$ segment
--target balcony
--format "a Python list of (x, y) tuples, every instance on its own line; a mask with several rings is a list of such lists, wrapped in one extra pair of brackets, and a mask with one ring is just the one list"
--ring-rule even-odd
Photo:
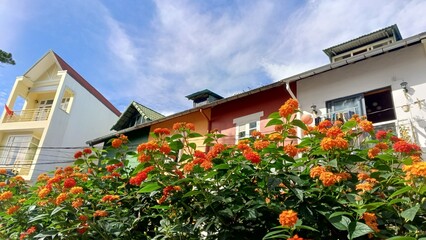
[(5, 123), (18, 122), (39, 121), (44, 121), (48, 119), (51, 109), (52, 108), (39, 108), (37, 109), (28, 109), (19, 111), (15, 111), (14, 110), (13, 115), (6, 115), (4, 121)]

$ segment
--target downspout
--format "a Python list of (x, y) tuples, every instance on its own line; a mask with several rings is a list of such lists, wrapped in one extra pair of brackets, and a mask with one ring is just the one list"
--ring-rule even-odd
[[(208, 128), (207, 129), (209, 134), (211, 131), (211, 120), (203, 111), (203, 109), (198, 110), (200, 111), (200, 112), (204, 117), (207, 121), (208, 122), (208, 126), (207, 126)], [(209, 146), (205, 146), (205, 152), (208, 152), (210, 147)]]
[(293, 99), (297, 99), (293, 92), (292, 91), (290, 87), (290, 86), (289, 82), (285, 82), (286, 86), (286, 89), (290, 95)]
[[(286, 83), (285, 81), (286, 87), (286, 89), (288, 93), (289, 93), (292, 98), (297, 100), (296, 96), (295, 96), (290, 87), (290, 85), (288, 81)], [(302, 139), (302, 130), (301, 128), (297, 128), (297, 135), (299, 139), (298, 142), (299, 144), (301, 137)], [(300, 119), (301, 118), (301, 114), (299, 111), (296, 116), (297, 119)]]

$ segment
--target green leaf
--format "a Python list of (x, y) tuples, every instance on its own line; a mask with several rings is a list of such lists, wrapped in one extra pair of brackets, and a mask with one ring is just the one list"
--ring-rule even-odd
[(52, 212), (50, 215), (51, 216), (55, 215), (57, 213), (66, 207), (56, 207)]
[(198, 133), (194, 132), (192, 132), (187, 135), (189, 139), (190, 138), (202, 137), (202, 135)]
[(373, 232), (373, 230), (367, 225), (363, 223), (354, 221), (350, 223), (348, 229), (348, 237), (349, 239), (353, 239)]
[(308, 130), (308, 129), (305, 123), (304, 124), (301, 120), (297, 119), (294, 119), (291, 123), (291, 124), (299, 127), (304, 130)]
[(161, 188), (161, 186), (156, 182), (152, 183), (149, 183), (147, 184), (137, 192), (141, 193), (148, 193), (156, 190)]
[(320, 232), (318, 230), (309, 226), (304, 225), (300, 225), (295, 227), (298, 229), (304, 229), (313, 231), (318, 232)]
[(229, 169), (229, 164), (223, 163), (225, 164), (220, 164), (213, 166), (213, 169)]
[(169, 138), (172, 140), (174, 140), (183, 138), (183, 135), (179, 134), (175, 134)]
[(415, 240), (417, 239), (413, 237), (401, 236), (396, 236), (394, 237), (389, 238), (386, 240)]
[(181, 141), (171, 141), (169, 145), (172, 150), (177, 151), (183, 148), (184, 145), (183, 144)]
[(394, 192), (394, 193), (390, 195), (388, 199), (390, 199), (394, 197), (402, 194), (411, 190), (412, 190), (412, 187), (411, 186), (407, 186), (405, 187), (404, 187)]
[(281, 115), (280, 117), (279, 112), (275, 112), (271, 113), (268, 117), (268, 119), (277, 118), (281, 118)]
[(41, 220), (48, 217), (50, 215), (48, 214), (42, 214), (38, 215), (36, 217), (32, 218), (29, 219), (28, 223), (31, 223), (36, 221)]
[(348, 217), (341, 215), (339, 216), (338, 216), (331, 218), (328, 219), (333, 226), (339, 230), (344, 231), (348, 230), (348, 227), (351, 222), (351, 221)]
[(283, 123), (284, 122), (280, 119), (274, 118), (272, 119), (270, 119), (266, 125), (265, 127), (277, 125), (282, 125)]
[(195, 150), (197, 146), (196, 147), (196, 143), (190, 142), (192, 143), (188, 143), (188, 146), (191, 148)]
[(401, 213), (401, 217), (402, 217), (407, 221), (413, 221), (413, 220), (415, 217), (417, 213), (420, 208), (420, 205), (419, 204), (415, 204), (417, 205), (413, 207), (406, 210)]
[(290, 188), (297, 197), (302, 201), (303, 201), (304, 195), (304, 194), (303, 190), (296, 188)]
[(170, 206), (156, 205), (151, 207), (153, 209), (161, 209), (166, 210), (170, 208)]
[(401, 198), (397, 198), (392, 200), (388, 203), (388, 206), (390, 206), (394, 204), (408, 201), (408, 199)]
[(341, 128), (343, 131), (351, 129), (355, 127), (356, 127), (357, 123), (356, 121), (348, 121), (344, 123)]
[(192, 196), (201, 194), (202, 192), (198, 190), (192, 190), (194, 191), (187, 192), (187, 193), (183, 195), (183, 199), (184, 198)]
[(344, 212), (340, 211), (341, 212), (335, 212), (330, 215), (329, 218), (338, 217), (336, 216), (346, 215), (350, 216), (352, 215), (348, 212)]
[(74, 162), (75, 165), (79, 165), (84, 164), (85, 160), (80, 158), (75, 161)]
[(367, 211), (371, 211), (377, 208), (386, 204), (387, 203), (381, 202), (373, 202), (375, 203), (370, 203), (365, 205), (365, 207), (369, 210)]

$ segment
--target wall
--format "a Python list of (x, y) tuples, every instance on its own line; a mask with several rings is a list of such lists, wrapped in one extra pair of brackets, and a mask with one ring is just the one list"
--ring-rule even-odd
[[(159, 123), (151, 125), (151, 131), (152, 131), (157, 128), (168, 128), (172, 130), (173, 124), (179, 122), (193, 123), (195, 126), (195, 132), (199, 133), (203, 135), (208, 133), (209, 131), (209, 122), (206, 118), (201, 112), (197, 111), (197, 112), (188, 113), (188, 114), (181, 116)], [(205, 151), (206, 149), (203, 143), (204, 139), (205, 138), (201, 137), (199, 138), (194, 138), (193, 137), (192, 142), (196, 143), (197, 147), (197, 149), (201, 151)], [(211, 113), (210, 109), (204, 109), (203, 111), (205, 115), (209, 118), (211, 118)], [(151, 141), (151, 136), (150, 139)]]
[[(276, 87), (242, 97), (213, 107), (212, 112), (212, 129), (218, 129), (221, 133), (227, 135), (222, 139), (222, 143), (229, 144), (235, 144), (236, 125), (232, 122), (236, 118), (263, 111), (263, 115), (261, 118), (260, 130), (264, 133), (268, 133), (274, 130), (272, 127), (264, 128), (268, 121), (268, 116), (273, 112), (277, 112), (281, 105), (283, 105), (285, 101), (291, 97), (285, 88), (285, 84), (281, 86)], [(296, 93), (296, 84), (292, 83), (291, 86), (293, 93)]]
[[(109, 132), (110, 127), (117, 121), (118, 117), (112, 112), (94, 96), (77, 82), (69, 75), (63, 71), (59, 74), (64, 74), (63, 79), (60, 83), (53, 105), (52, 110), (51, 120), (44, 133), (44, 137), (40, 141), (40, 146), (43, 146), (37, 164), (43, 164), (36, 166), (37, 170), (31, 178), (35, 178), (42, 172), (53, 168), (52, 165), (42, 163), (49, 162), (71, 161), (63, 164), (54, 164), (53, 166), (68, 165), (72, 164), (73, 156), (74, 152), (86, 146), (85, 141), (104, 135)], [(60, 103), (65, 89), (69, 89), (74, 92), (74, 97), (69, 114), (60, 108)], [(66, 150), (59, 148), (56, 152), (52, 152), (48, 147), (58, 147), (56, 146), (69, 147), (79, 147)]]
[[(369, 91), (387, 86), (391, 86), (396, 115), (398, 120), (411, 119), (415, 128), (419, 131), (418, 138), (419, 143), (425, 151), (426, 142), (425, 129), (426, 108), (424, 104), (413, 104), (415, 101), (425, 99), (426, 85), (426, 55), (424, 46), (420, 43), (412, 46), (397, 50), (375, 57), (301, 80), (297, 82), (298, 95), (298, 99), (302, 108), (309, 111), (309, 106), (315, 104), (319, 110), (319, 114), (326, 114), (326, 108), (325, 103), (330, 100), (355, 94)], [(400, 85), (401, 81), (407, 81), (409, 88), (408, 95), (405, 97)], [(410, 103), (412, 107), (410, 112), (403, 112), (401, 106)]]

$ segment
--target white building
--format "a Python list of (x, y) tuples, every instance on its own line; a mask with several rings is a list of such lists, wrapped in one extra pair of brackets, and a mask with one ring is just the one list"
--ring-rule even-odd
[(6, 106), (10, 109), (3, 111), (0, 121), (0, 168), (10, 169), (22, 176), (27, 180), (35, 180), (40, 173), (53, 170), (58, 166), (71, 165), (76, 147), (85, 146), (85, 141), (107, 133), (110, 128), (117, 120), (120, 113), (111, 103), (60, 57), (54, 51), (49, 51), (22, 76), (17, 78), (8, 99)]
[(401, 137), (420, 145), (425, 153), (426, 146), (426, 32), (404, 39), (403, 40), (396, 25), (386, 28), (330, 48), (323, 51), (329, 56), (331, 63), (284, 80), (288, 82), (297, 80), (297, 97), (303, 110), (310, 112), (315, 112), (315, 117), (335, 119), (341, 118), (345, 120), (355, 113), (366, 116), (369, 120), (373, 122), (377, 129), (393, 129)]

